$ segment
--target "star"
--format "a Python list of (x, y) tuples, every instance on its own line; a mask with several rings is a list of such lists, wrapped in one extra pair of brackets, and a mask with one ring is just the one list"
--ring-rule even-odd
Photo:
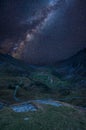
[[(23, 41), (23, 42), (18, 43), (17, 47), (15, 48), (15, 45), (13, 50), (12, 52), (12, 56), (13, 56), (17, 58), (20, 57), (22, 57), (22, 54), (26, 46), (27, 43), (28, 45), (31, 41), (31, 39), (32, 41), (34, 37), (38, 32), (39, 34), (41, 30), (42, 32), (42, 30), (48, 22), (49, 22), (53, 15), (55, 10), (58, 10), (56, 9), (60, 8), (61, 5), (64, 4), (64, 0), (54, 0), (50, 1), (48, 5), (46, 5), (48, 6), (42, 9), (41, 10), (38, 14), (34, 13), (36, 14), (30, 18), (29, 18), (25, 21), (21, 22), (21, 23), (30, 25), (32, 28), (27, 31), (25, 38)], [(15, 51), (16, 49), (16, 55), (15, 55)], [(17, 57), (15, 56), (17, 56), (19, 57)]]

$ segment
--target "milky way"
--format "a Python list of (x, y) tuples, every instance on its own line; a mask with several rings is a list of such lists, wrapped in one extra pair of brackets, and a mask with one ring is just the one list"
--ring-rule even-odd
[(7, 53), (13, 56), (13, 57), (21, 59), (32, 64), (53, 63), (60, 60), (67, 58), (74, 54), (78, 51), (86, 47), (86, 40), (85, 33), (86, 35), (85, 10), (86, 10), (84, 1), (82, 2), (79, 0), (44, 0), (40, 1), (40, 0), (35, 1), (35, 0), (33, 2), (29, 0), (29, 1), (25, 0), (19, 1), (11, 1), (9, 0), (9, 3), (4, 3), (6, 2), (2, 1), (2, 7), (0, 4), (3, 13), (0, 12), (1, 17), (0, 26), (1, 30), (0, 31), (0, 41), (1, 39), (0, 46), (0, 52), (5, 53)]
[(12, 51), (10, 52), (12, 52), (12, 56), (15, 57), (19, 58), (23, 56), (23, 52), (26, 46), (26, 44), (30, 44), (29, 43), (33, 38), (34, 40), (34, 36), (43, 29), (44, 25), (46, 25), (47, 22), (50, 17), (52, 17), (53, 14), (55, 10), (56, 10), (62, 6), (65, 2), (65, 0), (53, 0), (49, 2), (49, 3), (45, 8), (41, 9), (39, 13), (37, 14), (36, 14), (30, 18), (29, 18), (21, 24), (25, 24), (27, 23), (30, 27), (32, 29), (27, 30), (25, 39), (19, 43), (14, 46)]

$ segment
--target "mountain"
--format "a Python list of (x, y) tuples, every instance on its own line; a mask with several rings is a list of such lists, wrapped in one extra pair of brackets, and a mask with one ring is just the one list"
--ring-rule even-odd
[[(70, 103), (76, 105), (85, 107), (86, 105), (85, 101), (86, 99), (86, 49), (85, 49), (81, 51), (77, 53), (77, 54), (66, 60), (59, 62), (52, 66), (35, 66), (29, 65), (8, 55), (4, 54), (0, 54), (0, 100), (3, 100), (10, 103), (13, 103), (17, 101), (22, 101), (30, 99), (41, 98), (51, 98), (62, 101)], [(18, 90), (16, 90), (16, 86), (18, 86)], [(14, 94), (16, 97), (18, 98), (14, 98)]]
[[(60, 66), (62, 64), (67, 65), (71, 65), (71, 64), (75, 66), (75, 65), (78, 66), (76, 65), (81, 64), (86, 65), (86, 49), (84, 49), (78, 52), (78, 53), (67, 59), (60, 62), (59, 61)], [(58, 64), (58, 63), (59, 62), (55, 63)]]
[(34, 69), (29, 65), (20, 60), (18, 60), (7, 54), (1, 54), (0, 52), (0, 74), (2, 74), (2, 73), (6, 75), (6, 74), (10, 75), (10, 74), (14, 75), (18, 75), (21, 74), (19, 75), (29, 74), (31, 70), (32, 72)]
[[(0, 116), (1, 121), (0, 124), (0, 129), (3, 130), (27, 129), (36, 130), (34, 129), (41, 130), (41, 129), (45, 130), (49, 129), (50, 130), (54, 128), (57, 129), (61, 130), (66, 129), (64, 130), (74, 129), (79, 130), (77, 129), (84, 130), (85, 130), (86, 126), (85, 121), (86, 123), (86, 59), (86, 50), (83, 50), (78, 53), (70, 58), (66, 60), (56, 63), (56, 65), (50, 66), (37, 66), (29, 65), (8, 55), (4, 54), (0, 54)], [(19, 113), (15, 112), (17, 111), (21, 112)], [(31, 110), (35, 110), (35, 112), (33, 111)], [(11, 120), (11, 124), (9, 123)], [(29, 109), (29, 111), (26, 110)]]
[(77, 54), (66, 60), (59, 62), (56, 63), (54, 68), (53, 73), (57, 74), (56, 73), (58, 74), (58, 72), (60, 76), (61, 75), (65, 78), (78, 77), (76, 78), (80, 77), (85, 78), (86, 74), (86, 49), (85, 49), (81, 51), (77, 53)]

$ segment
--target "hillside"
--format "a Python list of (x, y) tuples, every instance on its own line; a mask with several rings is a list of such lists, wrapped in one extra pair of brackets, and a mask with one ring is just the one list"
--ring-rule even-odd
[(9, 108), (7, 108), (7, 107), (0, 111), (0, 130), (72, 130), (85, 130), (86, 126), (86, 113), (77, 109), (67, 106), (53, 107), (55, 106), (46, 105), (42, 105), (43, 110), (39, 109), (38, 111), (33, 111), (17, 113), (13, 111)]
[[(17, 101), (21, 101), (38, 98), (51, 98), (62, 101), (74, 104), (75, 105), (81, 106), (85, 107), (86, 106), (85, 102), (86, 98), (86, 60), (86, 50), (82, 50), (84, 51), (81, 51), (69, 59), (60, 62), (53, 66), (32, 66), (27, 64), (22, 61), (17, 60), (8, 55), (2, 54), (0, 54), (0, 89), (1, 87), (0, 94), (0, 100), (5, 102), (12, 103)], [(16, 90), (16, 86), (18, 86), (18, 89), (16, 93)], [(14, 94), (17, 97), (15, 98), (14, 99)], [(19, 100), (16, 99), (18, 98)]]
[(86, 59), (85, 61), (86, 55), (86, 51), (84, 50), (67, 60), (57, 63), (53, 66), (32, 66), (27, 64), (22, 61), (17, 60), (8, 55), (0, 54), (0, 130), (28, 130), (26, 129), (35, 130), (85, 130), (86, 126)]

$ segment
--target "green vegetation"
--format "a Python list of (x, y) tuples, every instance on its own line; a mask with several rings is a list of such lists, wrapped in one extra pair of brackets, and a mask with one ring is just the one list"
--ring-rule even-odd
[[(56, 67), (55, 66), (51, 67), (32, 67), (25, 64), (21, 61), (19, 61), (11, 57), (12, 56), (4, 55), (0, 54), (0, 102), (5, 104), (5, 106), (0, 111), (0, 130), (85, 130), (86, 128), (86, 113), (84, 107), (86, 107), (86, 79), (85, 77), (86, 73), (84, 65), (84, 61), (80, 63), (75, 64), (77, 59), (73, 58), (73, 63), (72, 61), (71, 63), (72, 59), (65, 62), (66, 63), (62, 63), (61, 62), (62, 66)], [(38, 110), (34, 112), (18, 113), (12, 111), (10, 107), (10, 105), (26, 101), (33, 99), (48, 99), (46, 98), (50, 99), (57, 100), (75, 105), (76, 106), (82, 106), (81, 110), (73, 106), (73, 107), (67, 104), (59, 107), (53, 107), (49, 105), (41, 105), (43, 109), (38, 109)]]
[[(63, 80), (59, 78), (54, 76), (49, 72), (46, 73), (37, 71), (35, 72), (36, 71), (32, 72), (31, 71), (30, 75), (26, 76), (27, 77), (19, 76), (12, 76), (6, 75), (0, 76), (0, 89), (1, 87), (0, 94), (0, 98), (1, 102), (2, 100), (6, 102), (6, 101), (10, 103), (16, 102), (14, 98), (13, 98), (16, 86), (20, 86), (19, 87), (16, 94), (16, 98), (17, 98), (22, 101), (29, 100), (29, 99), (52, 98), (56, 100), (58, 100), (70, 103), (74, 105), (82, 106), (85, 107), (86, 105), (86, 101), (85, 103), (86, 97), (86, 87), (82, 87), (76, 86), (76, 84), (72, 82), (72, 84), (71, 85), (71, 81)], [(20, 82), (22, 82), (22, 85), (20, 85)]]
[(42, 72), (34, 72), (29, 76), (33, 77), (31, 78), (35, 80), (35, 81), (39, 81), (45, 84), (49, 87), (52, 88), (50, 87), (55, 88), (56, 88), (60, 86), (67, 86), (68, 84), (68, 82), (67, 81), (63, 81), (61, 80), (57, 77), (56, 77), (50, 73)]
[[(86, 113), (83, 112), (70, 107), (64, 106), (58, 107), (54, 107), (47, 105), (43, 105), (43, 109), (45, 110), (41, 111), (43, 110), (39, 110), (35, 112), (18, 113), (13, 112), (10, 108), (6, 108), (1, 111), (0, 112), (0, 130), (85, 130), (86, 128)], [(28, 120), (23, 120), (26, 118), (28, 118)]]

